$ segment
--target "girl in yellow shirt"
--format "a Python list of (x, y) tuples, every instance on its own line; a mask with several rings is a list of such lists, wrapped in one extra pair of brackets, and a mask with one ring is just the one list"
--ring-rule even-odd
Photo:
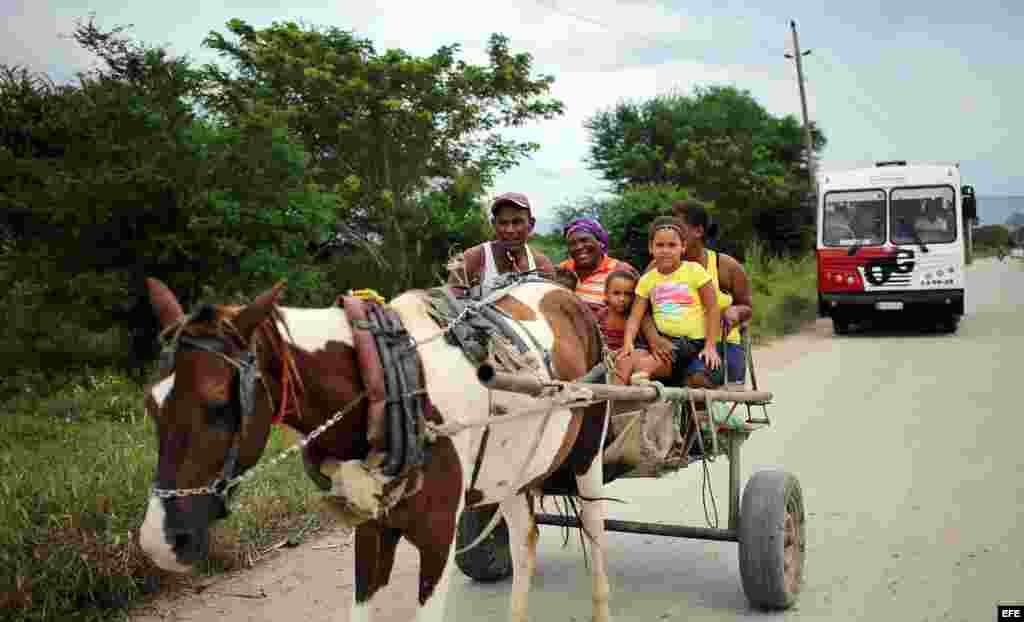
[[(669, 384), (683, 384), (688, 367), (694, 358), (700, 358), (708, 370), (717, 370), (722, 362), (716, 347), (721, 327), (720, 311), (715, 286), (709, 273), (699, 263), (683, 261), (685, 237), (678, 223), (671, 216), (655, 219), (650, 228), (649, 250), (654, 259), (656, 269), (645, 274), (637, 284), (635, 301), (625, 328), (624, 343), (617, 357), (616, 371), (620, 378), (629, 379), (630, 384), (652, 377), (669, 379)], [(670, 339), (672, 343), (671, 361), (663, 362), (646, 351), (635, 350), (633, 344), (641, 325), (642, 319), (650, 306), (658, 332)]]

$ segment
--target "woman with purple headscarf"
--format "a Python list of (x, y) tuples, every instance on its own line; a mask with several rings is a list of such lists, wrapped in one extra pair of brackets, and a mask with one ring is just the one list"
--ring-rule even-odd
[(615, 259), (607, 256), (609, 235), (597, 221), (587, 218), (579, 218), (568, 224), (563, 231), (570, 258), (560, 263), (559, 267), (574, 272), (578, 279), (575, 293), (597, 312), (602, 311), (606, 305), (605, 300), (605, 281), (610, 274), (617, 271), (624, 271), (638, 274), (637, 270), (625, 261)]

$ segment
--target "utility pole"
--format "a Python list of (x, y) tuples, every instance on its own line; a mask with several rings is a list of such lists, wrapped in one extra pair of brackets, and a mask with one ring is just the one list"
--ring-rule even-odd
[[(786, 58), (795, 59), (802, 110), (804, 129), (805, 146), (807, 155), (807, 163), (812, 192), (816, 202), (818, 192), (813, 149), (813, 143), (808, 114), (802, 64), (802, 57), (811, 54), (811, 49), (801, 52), (797, 33), (795, 20), (790, 20), (793, 43), (793, 54), (785, 53)], [(817, 224), (817, 204), (815, 204), (814, 217), (815, 226)]]

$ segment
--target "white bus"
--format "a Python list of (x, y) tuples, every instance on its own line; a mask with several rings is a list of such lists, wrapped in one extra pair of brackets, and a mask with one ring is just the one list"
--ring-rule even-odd
[(972, 186), (961, 186), (959, 164), (917, 164), (890, 160), (871, 167), (823, 174), (820, 187), (817, 224), (818, 316), (831, 317), (836, 334), (846, 334), (851, 324), (878, 314), (907, 313), (925, 323), (939, 323), (947, 332), (955, 332), (964, 310), (965, 269), (970, 251), (970, 220), (976, 219), (976, 203)]

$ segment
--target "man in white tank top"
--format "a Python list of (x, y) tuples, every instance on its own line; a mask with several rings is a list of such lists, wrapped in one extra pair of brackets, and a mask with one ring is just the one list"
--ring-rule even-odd
[[(529, 202), (526, 196), (520, 193), (505, 193), (495, 198), (491, 205), (492, 221), (496, 231), (496, 240), (478, 245), (466, 250), (463, 254), (466, 281), (472, 285), (480, 282), (483, 296), (491, 291), (499, 274), (539, 270), (553, 275), (555, 267), (545, 255), (531, 251), (527, 244), (536, 222)], [(453, 273), (449, 279), (449, 284), (461, 284), (461, 280)]]

